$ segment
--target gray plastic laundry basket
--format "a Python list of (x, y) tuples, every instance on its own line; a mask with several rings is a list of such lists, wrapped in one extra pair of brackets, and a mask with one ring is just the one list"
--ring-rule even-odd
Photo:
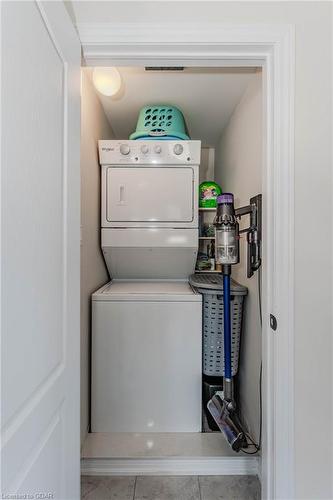
[[(223, 279), (222, 275), (210, 273), (203, 274), (194, 274), (190, 276), (189, 282), (203, 297), (203, 374), (210, 376), (224, 376), (224, 340), (223, 317), (224, 313), (223, 304)], [(236, 375), (238, 370), (240, 343), (244, 299), (247, 294), (247, 288), (239, 284), (235, 281), (231, 279), (231, 308), (232, 330), (232, 376)]]

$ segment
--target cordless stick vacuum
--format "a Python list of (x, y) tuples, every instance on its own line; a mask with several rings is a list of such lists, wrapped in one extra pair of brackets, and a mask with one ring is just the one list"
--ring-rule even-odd
[[(237, 451), (248, 446), (246, 436), (236, 412), (236, 405), (234, 397), (232, 370), (231, 314), (230, 291), (231, 266), (239, 262), (239, 232), (247, 232), (248, 253), (247, 266), (247, 276), (251, 277), (261, 264), (261, 253), (260, 249), (261, 235), (261, 194), (250, 199), (250, 205), (235, 210), (233, 193), (225, 193), (217, 197), (217, 211), (214, 223), (216, 230), (216, 263), (222, 265), (223, 285), (223, 306), (224, 346), (224, 368), (223, 391), (217, 392), (206, 406), (233, 450)], [(250, 227), (240, 231), (238, 220), (242, 215), (250, 215)]]

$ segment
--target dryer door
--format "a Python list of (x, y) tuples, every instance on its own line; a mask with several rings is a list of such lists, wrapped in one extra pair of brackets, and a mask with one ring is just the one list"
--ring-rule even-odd
[(146, 224), (153, 225), (157, 223), (167, 224), (174, 223), (191, 223), (194, 218), (194, 167), (165, 166), (153, 167), (149, 166), (133, 167), (107, 167), (106, 178), (106, 221), (119, 225), (123, 223)]

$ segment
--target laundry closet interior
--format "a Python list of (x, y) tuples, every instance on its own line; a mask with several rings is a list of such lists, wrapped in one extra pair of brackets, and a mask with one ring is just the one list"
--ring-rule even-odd
[[(103, 68), (83, 68), (81, 83), (81, 451), (83, 472), (113, 474), (168, 473), (190, 473), (191, 460), (250, 459), (260, 457), (259, 446), (262, 442), (261, 393), (262, 376), (261, 297), (261, 280), (265, 267), (261, 260), (261, 210), (263, 139), (262, 70), (254, 67), (119, 67), (103, 72)], [(221, 394), (222, 407), (226, 364), (224, 343), (225, 313), (222, 272), (227, 267), (231, 273), (230, 297), (232, 393), (235, 408), (230, 409), (239, 424), (236, 431), (226, 412), (218, 425), (207, 405), (212, 404), (214, 393)], [(218, 235), (217, 206), (232, 206), (236, 209), (231, 218), (238, 223), (235, 246), (239, 243), (239, 256), (228, 267), (221, 264)], [(239, 429), (243, 436), (237, 441)]]

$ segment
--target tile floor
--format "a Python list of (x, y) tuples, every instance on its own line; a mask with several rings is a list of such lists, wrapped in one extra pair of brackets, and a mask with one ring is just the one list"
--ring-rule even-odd
[(83, 476), (81, 482), (81, 499), (84, 500), (259, 500), (261, 495), (260, 488), (260, 483), (257, 477), (253, 476), (142, 476), (135, 477), (129, 476), (118, 477), (111, 476)]

